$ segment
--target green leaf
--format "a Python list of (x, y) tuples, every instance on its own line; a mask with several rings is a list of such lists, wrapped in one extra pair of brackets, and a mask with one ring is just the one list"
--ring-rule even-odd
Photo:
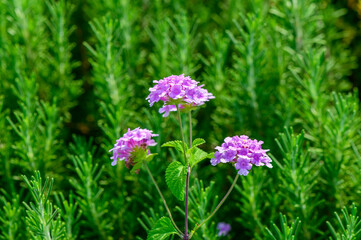
[[(173, 147), (177, 149), (179, 151), (183, 153), (183, 146), (182, 141), (178, 140), (174, 140), (176, 141), (170, 141), (166, 143), (163, 144), (162, 147)], [(185, 147), (187, 151), (188, 147), (186, 143), (185, 146)]]
[(208, 153), (204, 151), (199, 148), (195, 147), (196, 148), (189, 149), (192, 151), (189, 151), (189, 158), (190, 166), (192, 167), (194, 166), (203, 160), (207, 158), (210, 158), (214, 155)]
[(181, 163), (177, 161), (173, 161), (167, 168), (165, 178), (166, 176), (166, 182), (169, 188), (175, 197), (182, 201), (184, 200), (186, 181), (186, 167)]
[(145, 161), (149, 162), (158, 154), (156, 153), (152, 153), (154, 154), (150, 154), (146, 156)]
[(162, 217), (157, 221), (153, 227), (148, 233), (147, 240), (162, 240), (167, 239), (170, 235), (177, 234), (176, 230), (173, 226), (170, 219), (167, 217)]
[(135, 153), (133, 153), (133, 157), (134, 165), (131, 170), (131, 173), (134, 174), (138, 174), (138, 170), (140, 169), (143, 164), (144, 161), (149, 162), (158, 154), (156, 153), (147, 155), (147, 151), (135, 151)]
[(198, 138), (194, 140), (192, 144), (192, 148), (196, 147), (205, 143), (206, 141), (205, 140), (201, 138)]
[(213, 153), (209, 153), (207, 157), (207, 158), (211, 159), (214, 158), (215, 152), (211, 152)]
[(140, 169), (143, 163), (143, 161), (138, 161), (138, 163), (137, 161), (133, 167), (132, 166), (131, 173), (133, 174), (137, 174), (139, 169)]

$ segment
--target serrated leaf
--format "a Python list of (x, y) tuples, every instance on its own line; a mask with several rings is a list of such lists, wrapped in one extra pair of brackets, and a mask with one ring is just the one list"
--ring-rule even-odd
[(162, 240), (167, 239), (170, 235), (177, 234), (177, 232), (175, 228), (173, 226), (170, 219), (167, 217), (162, 217), (157, 221), (153, 227), (148, 233), (147, 240)]
[(170, 164), (167, 168), (165, 178), (166, 176), (166, 182), (169, 188), (173, 194), (176, 198), (182, 201), (184, 200), (185, 191), (186, 183), (186, 173), (187, 171), (185, 166), (181, 163), (177, 161), (175, 161)]
[(204, 151), (199, 148), (195, 147), (194, 150), (192, 147), (192, 150), (189, 155), (190, 155), (189, 161), (190, 163), (191, 168), (203, 160), (207, 158), (209, 158), (210, 153), (209, 155), (208, 153)]
[[(163, 144), (162, 147), (173, 147), (177, 149), (179, 151), (183, 153), (183, 146), (182, 141), (178, 140), (174, 140), (176, 141), (170, 141), (166, 143)], [(187, 151), (188, 147), (185, 143), (185, 147)]]
[(192, 143), (192, 148), (196, 147), (205, 143), (206, 141), (205, 140), (201, 138), (199, 138), (195, 139)]

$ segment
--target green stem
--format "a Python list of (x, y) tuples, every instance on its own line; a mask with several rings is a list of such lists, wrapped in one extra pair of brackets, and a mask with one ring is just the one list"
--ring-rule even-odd
[[(188, 202), (189, 186), (190, 168), (189, 164), (187, 168), (186, 186), (186, 191), (185, 208), (185, 235), (184, 240), (188, 240), (190, 239), (188, 235)], [(188, 117), (189, 115), (189, 135), (190, 141), (189, 145), (191, 149), (192, 146), (192, 127), (191, 116), (191, 112), (190, 110)]]
[(219, 209), (223, 204), (224, 202), (227, 198), (233, 189), (239, 177), (239, 174), (237, 174), (233, 181), (232, 185), (231, 186), (226, 194), (217, 206), (209, 216), (198, 225), (197, 223), (197, 225), (191, 233), (189, 239), (191, 239), (194, 233), (204, 224), (211, 218), (213, 217), (213, 216)]
[(189, 133), (190, 143), (190, 149), (192, 146), (192, 122), (191, 111), (189, 111), (189, 116), (188, 114), (189, 120), (189, 129), (190, 135)]
[[(180, 128), (181, 134), (182, 139), (183, 151), (185, 162), (185, 166), (187, 167), (186, 186), (185, 206), (185, 229), (184, 240), (189, 240), (188, 233), (188, 198), (189, 186), (190, 168), (186, 155), (185, 141), (184, 136), (181, 118), (180, 111), (180, 110), (177, 104), (176, 106), (177, 108), (177, 114)], [(191, 146), (191, 143), (190, 144)]]
[(189, 183), (190, 171), (190, 167), (189, 164), (187, 169), (186, 184), (186, 189), (185, 206), (185, 233), (184, 240), (188, 240), (190, 239), (188, 235), (188, 203), (189, 187)]
[(183, 129), (182, 124), (180, 112), (178, 105), (176, 106), (177, 108), (177, 114), (180, 128), (182, 140), (183, 148), (183, 153), (185, 162), (185, 166), (188, 166), (188, 161), (186, 155), (185, 141), (183, 133)]
[(180, 233), (180, 236), (183, 236), (183, 234), (181, 230), (179, 229), (174, 220), (171, 213), (169, 208), (163, 195), (161, 191), (152, 174), (146, 162), (144, 162), (145, 164), (146, 169), (158, 192), (162, 200), (170, 218), (174, 227), (175, 227), (178, 232), (179, 235)]

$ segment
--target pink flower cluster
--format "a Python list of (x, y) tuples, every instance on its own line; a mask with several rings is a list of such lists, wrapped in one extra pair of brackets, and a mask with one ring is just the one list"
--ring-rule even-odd
[(213, 159), (211, 159), (211, 164), (214, 166), (220, 163), (234, 163), (235, 168), (238, 170), (238, 174), (242, 175), (247, 176), (253, 165), (258, 166), (266, 166), (272, 168), (271, 161), (270, 157), (265, 153), (270, 150), (265, 150), (260, 146), (264, 143), (262, 141), (252, 140), (247, 136), (242, 135), (240, 136), (229, 137), (225, 138), (224, 143), (220, 146), (216, 147), (217, 150)]
[(145, 129), (140, 129), (139, 127), (133, 130), (128, 129), (128, 131), (120, 138), (119, 138), (114, 146), (109, 152), (113, 151), (113, 157), (110, 158), (113, 160), (112, 165), (116, 165), (118, 160), (120, 161), (124, 160), (127, 168), (134, 165), (134, 156), (137, 151), (141, 151), (146, 152), (148, 146), (155, 146), (157, 143), (151, 138), (159, 134), (153, 134), (151, 130)]
[(207, 101), (215, 97), (205, 89), (201, 87), (205, 86), (203, 85), (198, 86), (198, 81), (192, 80), (189, 76), (185, 77), (183, 73), (181, 76), (173, 75), (158, 81), (156, 79), (153, 83), (157, 83), (154, 87), (150, 88), (150, 93), (146, 99), (147, 99), (152, 107), (154, 103), (159, 101), (163, 101), (164, 103), (163, 107), (159, 109), (159, 113), (164, 113), (162, 117), (167, 117), (171, 111), (176, 111), (176, 104), (178, 104), (179, 108), (193, 107), (203, 105)]

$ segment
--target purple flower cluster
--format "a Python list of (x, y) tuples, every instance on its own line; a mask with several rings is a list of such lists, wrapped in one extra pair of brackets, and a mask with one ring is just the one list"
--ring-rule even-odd
[(133, 130), (128, 129), (128, 131), (120, 138), (119, 138), (114, 146), (109, 152), (113, 151), (113, 157), (110, 158), (113, 160), (112, 165), (116, 165), (118, 160), (120, 161), (124, 160), (125, 164), (127, 168), (134, 165), (134, 158), (139, 151), (146, 152), (148, 146), (155, 146), (157, 143), (151, 138), (159, 134), (153, 134), (151, 130), (145, 129), (140, 129), (139, 127)]
[(163, 107), (159, 109), (159, 113), (164, 113), (162, 117), (167, 117), (171, 111), (177, 111), (176, 104), (178, 104), (179, 108), (193, 107), (203, 105), (207, 101), (215, 97), (205, 89), (201, 87), (205, 86), (203, 85), (198, 86), (198, 81), (192, 80), (189, 76), (185, 77), (183, 73), (181, 76), (173, 75), (158, 81), (156, 79), (153, 83), (157, 83), (154, 87), (150, 88), (150, 93), (146, 99), (147, 99), (152, 107), (154, 103), (159, 101), (163, 101), (164, 103)]
[(217, 228), (219, 231), (218, 236), (226, 236), (229, 232), (231, 229), (231, 228), (230, 224), (224, 223), (225, 222), (221, 222), (217, 224)]
[(211, 159), (211, 164), (214, 166), (220, 163), (234, 163), (235, 168), (238, 170), (238, 174), (246, 176), (249, 172), (253, 165), (258, 166), (266, 166), (272, 168), (271, 161), (270, 157), (265, 153), (270, 150), (264, 150), (261, 146), (264, 142), (255, 140), (249, 139), (249, 137), (244, 135), (239, 136), (229, 137), (225, 138), (224, 143), (220, 146), (216, 147), (217, 150), (213, 159)]

